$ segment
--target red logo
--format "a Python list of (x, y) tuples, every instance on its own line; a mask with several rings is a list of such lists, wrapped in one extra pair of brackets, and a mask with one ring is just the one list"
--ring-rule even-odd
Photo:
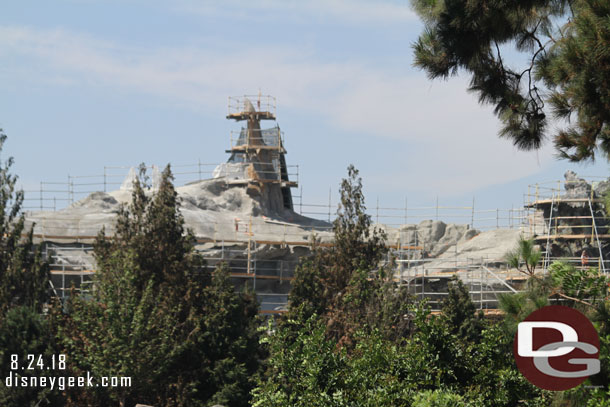
[(584, 382), (586, 378), (600, 371), (599, 354), (599, 340), (596, 330), (588, 318), (578, 311), (569, 307), (553, 305), (544, 307), (531, 313), (525, 320), (518, 325), (518, 330), (515, 336), (513, 349), (518, 369), (531, 383), (540, 388), (548, 390), (561, 391), (575, 387)]

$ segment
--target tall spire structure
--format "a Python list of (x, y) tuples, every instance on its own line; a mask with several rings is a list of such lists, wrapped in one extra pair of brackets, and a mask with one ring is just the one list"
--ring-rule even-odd
[(246, 123), (246, 127), (242, 127), (238, 132), (231, 132), (231, 149), (226, 152), (231, 154), (228, 163), (243, 163), (247, 165), (246, 174), (242, 181), (248, 184), (249, 190), (257, 190), (265, 200), (269, 209), (278, 212), (282, 209), (294, 210), (291, 189), (298, 186), (296, 182), (290, 181), (285, 156), (287, 152), (283, 145), (283, 134), (278, 126), (261, 130), (261, 121), (270, 120), (276, 122), (276, 99), (269, 95), (257, 95), (247, 95), (239, 97), (229, 97), (229, 111), (227, 119)]

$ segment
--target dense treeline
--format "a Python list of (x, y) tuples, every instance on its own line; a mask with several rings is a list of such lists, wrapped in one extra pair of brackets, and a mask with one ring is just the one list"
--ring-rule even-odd
[[(74, 291), (66, 302), (62, 303), (49, 293), (48, 268), (33, 245), (31, 232), (24, 240), (24, 218), (20, 210), (24, 194), (15, 191), (16, 177), (10, 175), (11, 159), (0, 170), (0, 210), (2, 233), (0, 237), (0, 375), (0, 406), (133, 406), (138, 403), (160, 406), (205, 406), (216, 404), (231, 406), (250, 406), (251, 391), (261, 370), (265, 350), (259, 343), (258, 306), (253, 292), (235, 292), (225, 267), (220, 267), (211, 274), (194, 250), (194, 236), (184, 227), (169, 167), (163, 172), (161, 185), (153, 197), (146, 193), (144, 174), (135, 182), (131, 204), (122, 208), (118, 215), (115, 234), (111, 239), (102, 231), (97, 238), (94, 250), (97, 270), (93, 291), (80, 295)], [(131, 386), (113, 387), (93, 386), (58, 389), (6, 386), (5, 378), (11, 374), (31, 376), (131, 377)], [(66, 355), (65, 369), (40, 369), (34, 363), (34, 371), (20, 368), (29, 361), (27, 355), (42, 355), (46, 367), (54, 356)], [(11, 355), (18, 355), (18, 367), (13, 366)]]
[[(85, 294), (74, 292), (63, 304), (48, 294), (48, 269), (23, 226), (22, 193), (16, 192), (9, 159), (0, 172), (2, 219), (0, 270), (0, 354), (1, 364), (0, 405), (7, 406), (130, 406), (141, 403), (157, 406), (388, 406), (610, 406), (609, 378), (610, 308), (607, 279), (594, 269), (578, 270), (561, 263), (553, 264), (547, 277), (530, 276), (525, 292), (500, 298), (506, 317), (502, 320), (486, 320), (478, 313), (465, 286), (458, 279), (452, 282), (441, 313), (433, 316), (424, 303), (414, 301), (392, 278), (392, 265), (379, 266), (387, 255), (384, 232), (375, 229), (365, 211), (361, 180), (352, 166), (341, 186), (341, 203), (334, 225), (336, 243), (332, 248), (313, 244), (311, 256), (302, 260), (294, 279), (288, 312), (275, 320), (259, 320), (254, 292), (235, 292), (224, 266), (210, 273), (194, 249), (194, 237), (184, 224), (169, 168), (164, 171), (161, 186), (155, 195), (147, 193), (143, 177), (135, 182), (132, 203), (119, 211), (114, 237), (100, 233), (95, 244), (97, 271), (94, 289)], [(600, 334), (602, 372), (572, 391), (553, 393), (535, 388), (518, 371), (511, 351), (516, 325), (532, 311), (558, 299), (590, 316)], [(51, 389), (7, 386), (4, 378), (13, 374), (29, 376), (131, 376), (131, 386)], [(55, 355), (66, 355), (66, 370), (15, 370), (11, 354), (24, 361), (28, 354), (43, 355), (46, 362)], [(525, 239), (506, 259), (517, 267), (534, 264), (540, 253)]]
[(370, 216), (366, 215), (361, 181), (356, 170), (351, 166), (341, 188), (341, 204), (334, 224), (335, 246), (331, 248), (317, 248), (312, 258), (303, 263), (297, 272), (293, 286), (289, 311), (279, 323), (274, 333), (266, 338), (270, 352), (267, 377), (255, 390), (254, 406), (514, 406), (526, 401), (527, 405), (548, 406), (551, 395), (530, 385), (517, 371), (512, 356), (512, 338), (500, 325), (487, 322), (477, 313), (463, 284), (458, 280), (452, 284), (441, 315), (432, 315), (423, 303), (416, 303), (393, 280), (390, 272), (379, 267), (379, 261), (385, 250), (384, 234), (372, 228)]
[[(336, 244), (331, 248), (316, 248), (313, 257), (302, 263), (295, 277), (289, 311), (278, 323), (276, 330), (265, 338), (270, 353), (266, 377), (254, 391), (254, 406), (572, 406), (610, 406), (608, 365), (610, 338), (610, 302), (608, 298), (608, 278), (593, 268), (580, 270), (562, 263), (554, 263), (545, 277), (533, 273), (541, 255), (531, 241), (522, 239), (506, 260), (529, 277), (525, 292), (499, 298), (506, 317), (500, 321), (486, 320), (477, 312), (465, 286), (458, 279), (452, 283), (439, 315), (431, 315), (425, 303), (414, 303), (399, 285), (394, 283), (389, 272), (378, 266), (384, 251), (384, 234), (371, 227), (371, 220), (365, 213), (361, 181), (356, 170), (351, 166), (341, 188), (341, 204), (334, 225)], [(549, 392), (534, 387), (517, 370), (513, 355), (513, 341), (517, 324), (533, 311), (559, 300), (564, 304), (578, 309), (595, 322), (601, 341), (600, 355), (602, 371), (571, 391)]]
[(55, 307), (50, 317), (61, 352), (67, 354), (72, 362), (69, 373), (79, 377), (89, 371), (96, 377), (124, 376), (132, 379), (131, 386), (118, 389), (101, 387), (88, 391), (76, 389), (66, 392), (67, 405), (110, 405), (131, 406), (137, 402), (156, 406), (224, 404), (235, 406), (248, 406), (250, 390), (260, 366), (260, 357), (256, 320), (257, 306), (254, 293), (235, 293), (225, 268), (218, 268), (213, 275), (203, 266), (203, 260), (194, 252), (194, 235), (184, 228), (184, 222), (178, 210), (177, 195), (171, 182), (172, 177), (168, 166), (164, 171), (159, 189), (151, 199), (146, 194), (139, 180), (135, 181), (131, 204), (119, 212), (115, 234), (112, 239), (106, 237), (104, 231), (99, 234), (94, 250), (97, 266), (95, 289), (90, 299), (72, 295), (63, 309)]

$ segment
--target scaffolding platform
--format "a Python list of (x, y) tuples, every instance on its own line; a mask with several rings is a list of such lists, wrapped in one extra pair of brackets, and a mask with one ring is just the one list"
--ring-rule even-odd
[(248, 95), (233, 97), (229, 97), (227, 120), (228, 119), (239, 121), (252, 119), (259, 120), (276, 120), (276, 98), (270, 95), (263, 95), (259, 93), (258, 95)]
[[(596, 238), (605, 239), (610, 239), (610, 234), (598, 234), (600, 235), (594, 234), (558, 234), (554, 235), (543, 236), (541, 235), (533, 237), (535, 241), (558, 240), (583, 240)], [(591, 227), (590, 225), (586, 227)]]
[(555, 199), (544, 199), (536, 200), (528, 203), (527, 202), (525, 206), (529, 208), (536, 208), (546, 206), (550, 206), (554, 200), (554, 204), (567, 203), (581, 203), (585, 204), (589, 202), (589, 199), (593, 203), (604, 203), (603, 199), (595, 198), (574, 198), (560, 197)]

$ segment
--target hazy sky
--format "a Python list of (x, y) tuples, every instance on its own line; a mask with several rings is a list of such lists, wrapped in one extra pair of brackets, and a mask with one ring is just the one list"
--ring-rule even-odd
[(68, 175), (102, 175), (104, 166), (130, 166), (143, 162), (160, 165), (171, 164), (216, 163), (226, 161), (230, 130), (240, 126), (225, 119), (228, 96), (261, 92), (276, 96), (278, 122), (285, 134), (288, 164), (299, 164), (305, 202), (327, 202), (330, 187), (335, 201), (339, 182), (351, 162), (361, 171), (369, 205), (393, 206), (430, 204), (438, 197), (441, 204), (469, 205), (474, 195), (481, 208), (521, 206), (528, 183), (560, 179), (568, 168), (584, 175), (607, 175), (607, 162), (579, 166), (556, 160), (549, 144), (537, 153), (521, 153), (496, 136), (498, 124), (489, 107), (481, 107), (466, 90), (467, 78), (430, 82), (423, 73), (412, 67), (412, 45), (423, 27), (405, 1), (324, 0), (210, 1), (67, 0), (50, 2), (42, 1), (3, 2), (0, 6), (0, 124), (9, 137), (2, 155), (13, 155), (24, 189), (37, 189), (41, 180), (65, 182)]

